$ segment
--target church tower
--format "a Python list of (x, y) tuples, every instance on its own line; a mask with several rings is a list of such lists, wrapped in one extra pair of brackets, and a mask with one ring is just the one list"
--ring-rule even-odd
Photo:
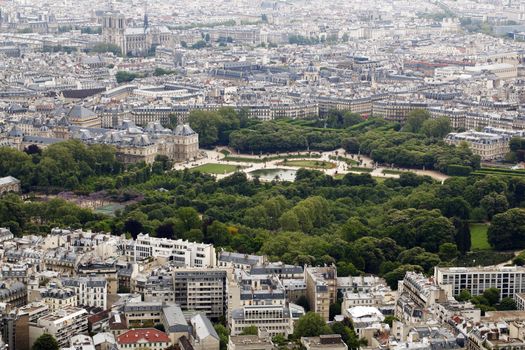
[(124, 15), (114, 12), (104, 13), (102, 25), (102, 31), (103, 39), (105, 43), (112, 44), (116, 45), (120, 47), (123, 55), (127, 54), (126, 53), (125, 36), (125, 30), (127, 25)]

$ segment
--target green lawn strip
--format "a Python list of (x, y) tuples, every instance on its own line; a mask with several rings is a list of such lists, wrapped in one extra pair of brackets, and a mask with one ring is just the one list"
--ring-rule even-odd
[(488, 241), (487, 230), (488, 232), (488, 224), (480, 223), (470, 223), (471, 237), (471, 250), (490, 250), (491, 247)]
[(359, 162), (353, 159), (348, 158), (339, 156), (329, 156), (329, 159), (333, 160), (337, 160), (342, 161), (349, 165), (353, 166), (354, 165), (359, 165)]
[(210, 164), (205, 164), (189, 169), (192, 171), (198, 171), (203, 173), (216, 174), (223, 174), (230, 173), (236, 171), (238, 167), (234, 165), (225, 164), (209, 163)]
[(332, 169), (336, 167), (336, 164), (331, 162), (326, 161), (308, 160), (284, 160), (286, 161), (279, 162), (278, 165), (281, 165), (295, 167), (313, 168), (318, 169)]

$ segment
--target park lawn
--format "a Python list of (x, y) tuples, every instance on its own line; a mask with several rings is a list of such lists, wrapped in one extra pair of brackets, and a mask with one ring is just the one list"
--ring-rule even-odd
[(488, 224), (480, 223), (470, 223), (471, 237), (471, 250), (490, 250), (491, 247), (488, 241), (487, 230), (488, 232)]
[(329, 159), (333, 160), (337, 160), (342, 161), (351, 166), (358, 166), (359, 164), (360, 163), (356, 160), (349, 158), (339, 156), (329, 156)]
[(198, 171), (203, 173), (214, 174), (224, 174), (233, 172), (237, 170), (237, 166), (233, 165), (225, 164), (211, 163), (200, 165), (189, 170), (194, 171)]
[(322, 169), (332, 169), (336, 167), (336, 164), (331, 162), (326, 161), (310, 160), (289, 160), (278, 163), (280, 165), (295, 167), (307, 168)]

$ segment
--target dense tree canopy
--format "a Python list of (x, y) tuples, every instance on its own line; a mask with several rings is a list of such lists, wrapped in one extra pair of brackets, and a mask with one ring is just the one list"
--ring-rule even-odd
[(57, 350), (59, 349), (59, 345), (55, 338), (50, 334), (46, 333), (45, 333), (38, 337), (32, 346), (32, 350)]
[(409, 113), (407, 117), (403, 127), (403, 131), (415, 133), (419, 133), (422, 129), (424, 124), (430, 119), (430, 113), (427, 111), (422, 109), (418, 109)]
[(488, 231), (488, 238), (490, 243), (496, 248), (501, 250), (520, 249), (525, 248), (525, 210), (516, 208), (494, 216), (492, 223)]
[(294, 337), (298, 338), (305, 337), (311, 337), (318, 336), (324, 334), (328, 334), (332, 333), (331, 329), (320, 315), (314, 312), (307, 312), (306, 314), (299, 318), (294, 328)]

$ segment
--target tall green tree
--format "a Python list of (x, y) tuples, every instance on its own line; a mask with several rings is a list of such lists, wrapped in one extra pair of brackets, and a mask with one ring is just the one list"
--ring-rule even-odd
[(452, 129), (450, 123), (450, 119), (445, 116), (444, 117), (440, 117), (436, 119), (429, 119), (425, 120), (421, 126), (420, 131), (427, 136), (441, 139), (445, 137), (449, 133), (450, 133)]
[(471, 239), (470, 226), (468, 221), (459, 219), (460, 218), (453, 218), (453, 223), (456, 230), (454, 239), (456, 243), (457, 247), (459, 251), (463, 255), (470, 250), (471, 246)]
[(59, 349), (59, 345), (55, 338), (50, 334), (46, 333), (45, 333), (38, 337), (32, 346), (32, 350), (57, 350)]
[(488, 230), (488, 239), (490, 244), (496, 249), (500, 250), (521, 249), (525, 248), (525, 209), (514, 208), (503, 213), (497, 214), (494, 216), (491, 224)]
[(426, 110), (421, 109), (417, 109), (412, 111), (408, 114), (402, 130), (408, 132), (418, 133), (421, 131), (424, 124), (430, 117), (430, 113)]
[(294, 332), (294, 336), (297, 340), (302, 337), (311, 337), (318, 336), (322, 334), (329, 334), (333, 332), (327, 325), (324, 319), (318, 314), (314, 312), (307, 312), (306, 314), (300, 317), (295, 326)]
[(497, 192), (491, 192), (483, 197), (480, 201), (480, 207), (484, 209), (486, 213), (488, 219), (491, 220), (494, 215), (500, 213), (504, 212), (508, 209), (509, 205), (508, 201), (505, 195), (496, 193)]

